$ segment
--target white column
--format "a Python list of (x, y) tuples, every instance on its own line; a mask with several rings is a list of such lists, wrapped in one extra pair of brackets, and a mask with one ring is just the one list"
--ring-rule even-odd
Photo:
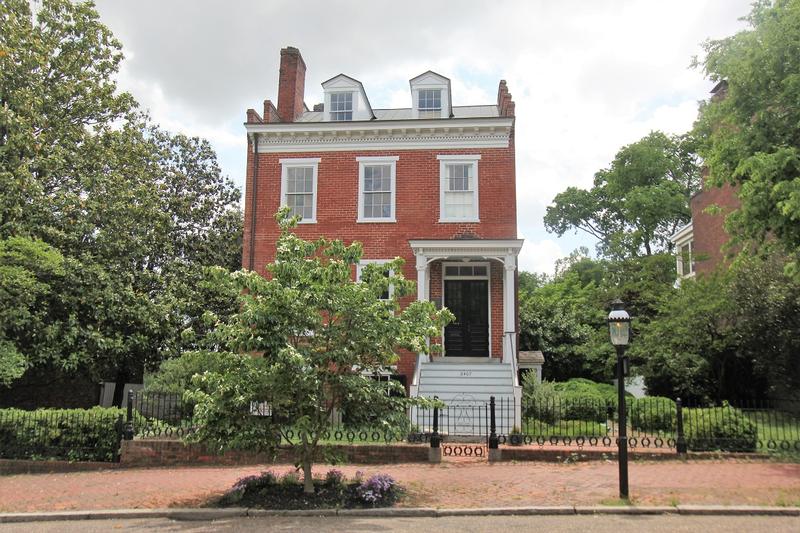
[(503, 363), (512, 363), (515, 356), (513, 349), (513, 343), (508, 337), (508, 332), (516, 332), (515, 307), (515, 285), (516, 255), (509, 254), (504, 257), (503, 301), (503, 331), (504, 335), (503, 350)]
[(417, 301), (425, 301), (429, 300), (428, 282), (427, 278), (428, 268), (428, 264), (427, 257), (421, 254), (416, 256), (417, 282)]
[[(428, 280), (428, 258), (421, 253), (416, 256), (417, 284), (417, 301), (429, 301)], [(418, 393), (419, 379), (421, 368), (421, 364), (429, 361), (428, 355), (423, 353), (418, 353), (414, 376), (412, 381), (411, 390), (411, 396), (416, 396)]]

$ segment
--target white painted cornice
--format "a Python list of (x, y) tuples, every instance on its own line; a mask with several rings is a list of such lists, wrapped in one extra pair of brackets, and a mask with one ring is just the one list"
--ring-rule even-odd
[(396, 150), (429, 148), (433, 149), (462, 148), (508, 148), (514, 118), (502, 117), (485, 118), (379, 121), (341, 122), (310, 122), (245, 124), (249, 137), (258, 134), (258, 149), (259, 153), (280, 152), (359, 150)]
[(495, 257), (514, 256), (518, 255), (524, 243), (523, 239), (454, 239), (450, 240), (410, 240), (409, 244), (415, 255), (431, 259), (440, 258), (446, 258), (451, 256), (472, 257)]

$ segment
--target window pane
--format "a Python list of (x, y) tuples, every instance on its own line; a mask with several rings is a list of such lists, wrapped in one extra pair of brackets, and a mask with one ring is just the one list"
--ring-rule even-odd
[(475, 276), (485, 276), (486, 274), (486, 267), (484, 266), (474, 266), (473, 271)]
[(475, 218), (473, 203), (474, 197), (474, 192), (445, 192), (445, 218)]
[(457, 266), (448, 266), (446, 267), (445, 268), (445, 274), (449, 276), (457, 276), (459, 271)]
[(344, 93), (331, 93), (331, 119), (336, 121), (352, 120), (353, 100), (353, 93), (349, 92)]
[(312, 218), (313, 212), (313, 194), (287, 194), (287, 205), (291, 210), (291, 216), (299, 215), (304, 219), (308, 219)]
[(441, 90), (435, 89), (423, 89), (419, 91), (419, 97), (418, 108), (422, 111), (441, 111)]

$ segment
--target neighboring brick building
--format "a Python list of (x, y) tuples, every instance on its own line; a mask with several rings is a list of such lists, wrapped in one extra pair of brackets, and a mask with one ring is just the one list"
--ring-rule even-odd
[[(720, 187), (708, 187), (704, 179), (701, 191), (694, 195), (690, 202), (692, 220), (669, 238), (676, 246), (678, 278), (684, 278), (711, 272), (727, 260), (725, 246), (730, 238), (724, 228), (725, 219), (727, 215), (739, 208), (740, 204), (737, 194), (738, 188), (727, 184)], [(712, 90), (712, 99), (724, 98), (727, 85), (724, 81), (717, 84)]]
[(248, 146), (243, 267), (261, 272), (274, 257), (279, 230), (273, 216), (281, 205), (288, 205), (303, 218), (296, 231), (303, 239), (323, 236), (364, 243), (364, 261), (380, 262), (399, 256), (406, 260), (404, 276), (418, 282), (417, 298), (442, 302), (458, 319), (443, 331), (444, 356), (431, 362), (422, 354), (403, 353), (394, 372), (405, 377), (412, 395), (437, 395), (444, 399), (482, 401), (491, 393), (497, 396), (520, 394), (515, 372), (517, 363), (516, 268), (522, 241), (517, 239), (515, 182), (514, 103), (504, 81), (499, 82), (497, 104), (453, 107), (450, 80), (430, 70), (410, 80), (409, 108), (373, 109), (362, 83), (341, 73), (323, 83), (324, 102), (310, 111), (303, 101), (306, 66), (297, 48), (282, 49), (277, 108), (267, 99), (261, 115), (251, 108), (247, 112)]

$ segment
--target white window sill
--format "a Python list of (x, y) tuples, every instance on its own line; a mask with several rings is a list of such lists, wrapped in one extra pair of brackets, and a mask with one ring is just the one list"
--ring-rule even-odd
[(395, 218), (373, 218), (375, 219), (367, 218), (358, 218), (356, 222), (359, 223), (395, 223), (397, 222)]
[(441, 223), (479, 223), (480, 219), (476, 218), (472, 219), (442, 219), (440, 218), (438, 222)]
[(298, 224), (316, 224), (318, 220), (314, 219), (303, 219), (298, 222)]

